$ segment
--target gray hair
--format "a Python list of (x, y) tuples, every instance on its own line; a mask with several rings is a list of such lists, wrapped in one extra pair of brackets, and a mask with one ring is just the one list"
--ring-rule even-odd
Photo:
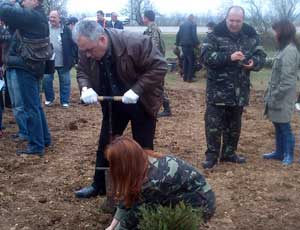
[(105, 34), (105, 32), (103, 28), (95, 21), (91, 20), (80, 20), (75, 26), (72, 33), (73, 39), (77, 44), (77, 42), (80, 36), (83, 36), (93, 41), (94, 41), (98, 40), (101, 36)]

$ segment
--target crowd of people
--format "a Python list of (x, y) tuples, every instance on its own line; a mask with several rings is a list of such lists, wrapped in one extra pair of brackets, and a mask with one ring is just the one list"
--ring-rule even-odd
[[(100, 96), (106, 96), (106, 100), (100, 101), (103, 115), (98, 145), (93, 183), (75, 192), (77, 198), (88, 198), (99, 195), (106, 195), (117, 202), (118, 207), (112, 223), (107, 229), (136, 229), (138, 225), (139, 207), (143, 204), (177, 205), (181, 200), (195, 207), (201, 207), (206, 221), (215, 213), (215, 195), (211, 188), (199, 171), (184, 161), (172, 156), (153, 152), (157, 117), (171, 115), (169, 100), (163, 84), (169, 67), (165, 58), (165, 46), (161, 31), (155, 22), (155, 14), (151, 9), (144, 12), (144, 22), (147, 28), (143, 34), (133, 33), (125, 30), (116, 13), (111, 14), (112, 20), (107, 22), (101, 9), (97, 13), (97, 20), (78, 20), (72, 16), (63, 24), (60, 13), (56, 10), (51, 11), (48, 20), (42, 6), (43, 0), (23, 0), (20, 4), (12, 2), (0, 3), (0, 18), (2, 22), (0, 37), (2, 51), (3, 70), (0, 74), (0, 91), (4, 88), (9, 94), (14, 117), (19, 129), (11, 138), (15, 143), (27, 142), (27, 149), (18, 149), (17, 154), (44, 156), (47, 147), (53, 145), (51, 136), (41, 102), (40, 88), (42, 84), (45, 95), (45, 106), (52, 106), (55, 102), (55, 95), (53, 87), (54, 72), (58, 73), (61, 108), (69, 109), (71, 86), (70, 70), (76, 65), (76, 76), (83, 104), (97, 104)], [(209, 31), (203, 42), (199, 56), (207, 71), (205, 129), (207, 143), (206, 158), (202, 165), (205, 170), (215, 167), (219, 162), (246, 163), (246, 158), (236, 153), (240, 135), (242, 115), (245, 107), (249, 103), (251, 71), (260, 71), (264, 66), (266, 54), (260, 43), (260, 37), (253, 27), (244, 22), (245, 14), (244, 9), (238, 5), (229, 8), (225, 19), (217, 24), (211, 23), (207, 25)], [(300, 64), (300, 46), (296, 38), (296, 27), (288, 20), (283, 19), (273, 24), (278, 50), (274, 63), (270, 81), (265, 96), (265, 115), (275, 126), (275, 151), (262, 155), (266, 159), (280, 160), (285, 166), (293, 163), (295, 141), (290, 123), (296, 101), (296, 88), (297, 74)], [(181, 46), (183, 54), (183, 79), (187, 82), (194, 82), (196, 56), (194, 50), (199, 44), (194, 18), (191, 14), (180, 27), (176, 37), (175, 46)], [(132, 138), (121, 137), (129, 122), (131, 123)], [(109, 166), (112, 180), (112, 189), (108, 188), (106, 172)], [(2, 104), (0, 110), (0, 138), (2, 134)], [(164, 109), (162, 113), (158, 113), (162, 104)], [(121, 101), (115, 101), (115, 97), (121, 97)]]

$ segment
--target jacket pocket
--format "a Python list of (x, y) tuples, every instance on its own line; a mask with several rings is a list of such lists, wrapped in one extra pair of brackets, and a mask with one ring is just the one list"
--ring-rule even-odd
[(272, 97), (268, 100), (267, 104), (269, 109), (274, 110), (279, 110), (283, 109), (284, 105), (281, 100), (277, 100), (273, 97)]

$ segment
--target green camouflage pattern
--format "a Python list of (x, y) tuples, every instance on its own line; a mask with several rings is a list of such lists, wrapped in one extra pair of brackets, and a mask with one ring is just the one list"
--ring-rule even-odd
[(244, 24), (241, 31), (236, 34), (230, 33), (224, 21), (216, 26), (213, 32), (208, 34), (204, 40), (202, 47), (202, 52), (201, 56), (205, 65), (207, 68), (207, 77), (206, 100), (208, 104), (236, 106), (245, 106), (249, 104), (250, 84), (250, 71), (245, 69), (242, 62), (231, 61), (231, 54), (237, 51), (242, 51), (247, 60), (252, 59), (254, 62), (254, 66), (253, 71), (258, 71), (264, 66), (266, 55), (261, 45), (259, 36), (251, 26)]
[(128, 230), (137, 229), (139, 214), (139, 208), (142, 205), (148, 205), (152, 207), (158, 204), (165, 206), (175, 206), (181, 201), (194, 207), (200, 208), (203, 210), (204, 216), (208, 218), (213, 215), (215, 208), (215, 198), (210, 186), (205, 180), (205, 178), (193, 167), (182, 160), (172, 156), (167, 156), (160, 158), (149, 158), (149, 164), (147, 180), (143, 185), (140, 200), (129, 209), (125, 209), (121, 204), (118, 208), (115, 217), (121, 222), (117, 229)]
[[(220, 157), (222, 158), (230, 157), (236, 153), (237, 148), (241, 130), (241, 120), (243, 111), (243, 107), (235, 106), (219, 106), (208, 104), (206, 108), (205, 119), (205, 130), (206, 134), (207, 150), (205, 153), (207, 160), (216, 160)], [(221, 147), (221, 142), (222, 144), (222, 150)], [(220, 154), (220, 149), (221, 151), (221, 157)]]
[(147, 35), (151, 37), (154, 44), (158, 49), (161, 53), (162, 54), (165, 56), (166, 49), (165, 46), (164, 42), (161, 36), (162, 32), (161, 31), (157, 25), (157, 24), (153, 22), (148, 25), (146, 30), (144, 31), (144, 35)]

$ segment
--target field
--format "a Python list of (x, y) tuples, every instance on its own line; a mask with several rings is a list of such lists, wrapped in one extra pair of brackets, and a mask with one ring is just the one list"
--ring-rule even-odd
[[(200, 79), (193, 84), (185, 83), (174, 73), (168, 74), (166, 87), (170, 98), (173, 117), (158, 119), (155, 141), (155, 150), (166, 153), (171, 153), (184, 159), (199, 169), (206, 177), (216, 194), (217, 200), (217, 211), (211, 221), (201, 228), (213, 230), (300, 230), (300, 196), (299, 131), (299, 115), (295, 112), (292, 124), (297, 143), (295, 150), (295, 163), (289, 167), (283, 167), (280, 162), (262, 160), (262, 154), (273, 150), (274, 144), (274, 129), (270, 122), (263, 118), (263, 95), (271, 70), (263, 70), (252, 75), (252, 84), (251, 103), (245, 110), (243, 117), (243, 126), (238, 151), (247, 157), (247, 165), (237, 165), (228, 163), (219, 165), (213, 170), (204, 171), (201, 166), (206, 148), (204, 125), (205, 99), (205, 79)], [(44, 159), (32, 156), (24, 157), (18, 157), (15, 153), (16, 149), (23, 146), (17, 145), (9, 139), (10, 135), (16, 132), (17, 128), (13, 121), (12, 112), (7, 109), (4, 114), (5, 136), (0, 139), (0, 230), (94, 230), (105, 229), (111, 219), (111, 215), (102, 213), (99, 208), (103, 198), (96, 198), (85, 200), (75, 199), (74, 191), (91, 183), (93, 175), (95, 162), (95, 154), (99, 135), (101, 116), (101, 110), (99, 105), (85, 106), (79, 104), (79, 94), (77, 85), (74, 78), (72, 84), (72, 98), (70, 108), (66, 110), (61, 108), (59, 104), (56, 79), (56, 94), (57, 98), (54, 107), (44, 107), (53, 139), (53, 147), (47, 149)], [(172, 56), (172, 50), (175, 40), (174, 35), (165, 35), (168, 57)], [(124, 135), (130, 135), (130, 129), (127, 129)]]
[[(216, 193), (217, 199), (217, 212), (213, 219), (203, 229), (231, 229), (292, 230), (300, 229), (300, 203), (299, 199), (300, 185), (300, 164), (295, 162), (291, 167), (283, 167), (280, 162), (266, 161), (261, 158), (262, 154), (273, 150), (274, 131), (272, 125), (262, 117), (263, 106), (262, 101), (264, 84), (269, 71), (265, 70), (258, 76), (254, 76), (251, 104), (245, 111), (243, 118), (243, 127), (238, 152), (246, 155), (248, 161), (246, 165), (220, 164), (213, 171), (202, 171), (201, 165), (206, 147), (203, 118), (205, 109), (204, 96), (205, 82), (204, 78), (193, 84), (184, 83), (175, 73), (167, 76), (167, 89), (170, 97), (173, 116), (168, 118), (159, 119), (156, 132), (155, 149), (165, 153), (171, 153), (184, 159), (200, 169), (204, 174)], [(92, 179), (101, 115), (99, 106), (83, 106), (77, 103), (79, 95), (75, 82), (73, 86), (71, 107), (67, 110), (62, 109), (58, 103), (52, 108), (44, 108), (46, 112), (53, 139), (54, 146), (47, 150), (44, 158), (34, 157), (18, 157), (15, 153), (17, 146), (9, 140), (9, 136), (16, 131), (16, 124), (11, 124), (12, 116), (11, 111), (7, 110), (4, 117), (4, 123), (7, 127), (5, 137), (1, 139), (0, 158), (0, 230), (89, 229), (103, 229), (109, 222), (112, 216), (102, 213), (99, 209), (102, 198), (95, 198), (87, 200), (80, 200), (75, 198), (73, 192), (83, 186), (90, 184)], [(293, 122), (294, 133), (298, 133), (299, 127), (298, 114), (295, 114)], [(295, 160), (299, 160), (299, 145), (297, 144)], [(127, 129), (126, 136), (131, 133)]]

